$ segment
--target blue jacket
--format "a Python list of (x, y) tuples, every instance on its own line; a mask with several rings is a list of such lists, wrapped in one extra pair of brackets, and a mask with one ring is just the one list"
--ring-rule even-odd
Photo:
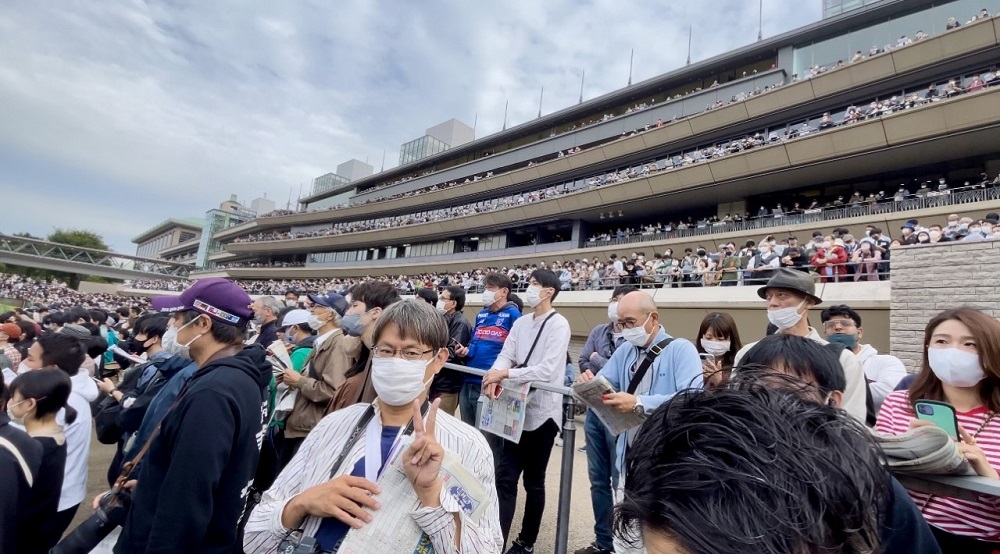
[[(696, 348), (693, 343), (685, 339), (676, 339), (655, 359), (649, 370), (651, 381), (648, 391), (641, 385), (636, 391), (636, 396), (648, 415), (677, 393), (689, 389), (701, 389), (703, 385), (702, 365)], [(616, 391), (626, 391), (639, 359), (645, 356), (645, 350), (624, 342), (614, 353), (598, 375), (605, 377)], [(626, 435), (635, 431), (630, 431), (619, 435), (616, 447), (616, 466), (622, 472), (627, 440)], [(661, 326), (651, 344), (656, 344), (670, 337)]]
[(143, 419), (131, 443), (127, 445), (124, 454), (124, 461), (129, 461), (139, 452), (176, 398), (185, 385), (198, 368), (195, 362), (189, 359), (178, 356), (173, 356), (159, 366), (158, 370), (167, 381), (159, 390), (146, 409)]
[[(617, 340), (613, 337), (612, 323), (606, 323), (597, 326), (592, 330), (580, 353), (579, 361), (580, 373), (589, 370), (596, 375), (606, 364), (616, 349), (623, 341), (620, 336)], [(597, 356), (592, 361), (590, 355), (596, 351)]]
[[(522, 315), (514, 303), (509, 302), (495, 313), (484, 307), (477, 315), (468, 349), (468, 353), (464, 360), (467, 367), (489, 370), (500, 353), (514, 323)], [(466, 375), (466, 382), (481, 384), (481, 377), (470, 375)]]

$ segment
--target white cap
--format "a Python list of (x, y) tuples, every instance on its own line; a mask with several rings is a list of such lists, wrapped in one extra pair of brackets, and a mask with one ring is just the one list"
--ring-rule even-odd
[(288, 312), (284, 317), (281, 323), (280, 327), (288, 327), (294, 325), (304, 324), (308, 322), (310, 314), (309, 310), (301, 309), (296, 309)]

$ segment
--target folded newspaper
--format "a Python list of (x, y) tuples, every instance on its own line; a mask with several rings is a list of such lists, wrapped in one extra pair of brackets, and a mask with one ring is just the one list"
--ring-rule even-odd
[(922, 426), (897, 435), (876, 435), (876, 439), (886, 457), (888, 466), (893, 472), (922, 474), (973, 475), (977, 474), (960, 451), (956, 442), (943, 430), (937, 427)]
[(617, 436), (642, 424), (646, 418), (644, 414), (628, 413), (622, 413), (604, 404), (603, 399), (604, 395), (616, 392), (607, 379), (602, 376), (597, 376), (591, 381), (584, 383), (576, 383), (571, 387), (575, 398), (590, 408), (611, 433)]

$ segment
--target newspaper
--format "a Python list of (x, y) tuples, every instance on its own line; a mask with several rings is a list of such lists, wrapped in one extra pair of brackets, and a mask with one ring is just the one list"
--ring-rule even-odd
[[(382, 492), (376, 497), (380, 503), (380, 509), (374, 513), (372, 522), (359, 529), (350, 530), (338, 550), (338, 554), (369, 554), (373, 552), (396, 553), (424, 552), (430, 550), (430, 539), (415, 522), (411, 514), (420, 504), (403, 468), (402, 454), (412, 441), (412, 437), (407, 435), (389, 462), (378, 482)], [(455, 455), (446, 451), (442, 466), (443, 489), (455, 499), (467, 517), (478, 520), (485, 512), (487, 496), (485, 489), (474, 476), (465, 469)]]
[(138, 364), (143, 364), (149, 361), (144, 358), (131, 354), (125, 351), (117, 345), (113, 345), (107, 349), (115, 354), (127, 359), (133, 363)]
[(523, 431), (525, 412), (530, 387), (530, 383), (514, 385), (507, 380), (502, 380), (502, 392), (494, 399), (484, 395), (480, 397), (481, 410), (477, 419), (477, 428), (518, 444)]
[(267, 357), (272, 366), (272, 371), (276, 376), (284, 372), (284, 369), (292, 368), (293, 365), (289, 355), (287, 347), (279, 340), (270, 344), (267, 348)]
[(611, 433), (617, 436), (642, 424), (646, 418), (645, 414), (627, 413), (622, 413), (604, 404), (603, 399), (604, 395), (616, 392), (607, 379), (602, 376), (597, 376), (591, 381), (584, 383), (576, 383), (571, 387), (575, 398), (590, 408)]

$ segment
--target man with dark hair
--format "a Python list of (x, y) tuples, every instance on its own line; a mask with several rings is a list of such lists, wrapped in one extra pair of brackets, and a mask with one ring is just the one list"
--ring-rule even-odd
[[(731, 386), (735, 390), (751, 391), (760, 386), (785, 392), (810, 402), (835, 408), (841, 407), (846, 380), (837, 355), (832, 349), (805, 338), (781, 334), (762, 339), (746, 354)], [(892, 489), (879, 509), (880, 541), (883, 554), (939, 553), (939, 549), (931, 529), (907, 492), (895, 478), (890, 477)]]
[(298, 292), (293, 289), (289, 289), (284, 293), (285, 305), (288, 307), (295, 308), (299, 307), (299, 302), (300, 296)]
[(625, 483), (625, 497), (616, 516), (616, 536), (623, 540), (641, 539), (650, 553), (710, 554), (721, 552), (829, 552), (856, 553), (879, 551), (886, 545), (884, 531), (909, 542), (910, 551), (894, 545), (892, 552), (938, 552), (931, 537), (929, 542), (902, 536), (919, 530), (920, 519), (909, 512), (909, 528), (888, 527), (896, 523), (895, 503), (906, 500), (906, 492), (896, 488), (883, 467), (873, 437), (858, 422), (821, 403), (756, 384), (738, 390), (720, 389), (680, 394), (649, 416), (629, 450)]
[[(465, 290), (459, 286), (450, 286), (443, 289), (438, 296), (436, 309), (443, 314), (449, 330), (449, 357), (448, 362), (457, 364), (462, 362), (455, 354), (456, 345), (468, 344), (472, 334), (471, 325), (462, 311), (465, 305)], [(454, 416), (459, 404), (459, 395), (465, 380), (465, 374), (451, 369), (443, 368), (435, 377), (430, 389), (430, 399), (441, 398), (440, 409)]]
[(863, 336), (862, 321), (860, 315), (847, 305), (836, 305), (823, 310), (821, 315), (826, 341), (844, 345), (845, 349), (853, 353), (862, 367), (874, 406), (874, 412), (877, 414), (886, 396), (895, 389), (900, 382), (908, 374), (904, 365), (896, 356), (879, 354), (873, 346), (859, 343)]
[(98, 397), (97, 386), (82, 367), (86, 358), (85, 345), (78, 339), (62, 333), (54, 333), (40, 337), (29, 349), (24, 369), (31, 370), (57, 368), (67, 373), (71, 381), (71, 393), (67, 403), (79, 413), (72, 423), (67, 423), (64, 410), (57, 415), (57, 423), (63, 427), (66, 440), (67, 453), (62, 490), (52, 530), (60, 534), (69, 526), (86, 494), (88, 471), (88, 463), (92, 430), (91, 405)]
[[(518, 482), (523, 474), (526, 502), (520, 533), (507, 554), (533, 553), (544, 510), (546, 469), (555, 438), (559, 431), (562, 417), (562, 396), (557, 394), (536, 389), (525, 406), (524, 428), (517, 444), (502, 438), (495, 445), (496, 479), (500, 510), (500, 523), (505, 542), (508, 538), (516, 507)], [(536, 381), (562, 387), (565, 378), (567, 353), (571, 334), (569, 324), (565, 317), (555, 312), (552, 303), (560, 291), (560, 279), (549, 270), (536, 270), (530, 275), (524, 302), (533, 309), (533, 315), (517, 319), (490, 371), (483, 377), (483, 387), (487, 389), (507, 381), (516, 386)]]
[[(454, 347), (454, 353), (466, 366), (479, 369), (490, 369), (500, 352), (515, 322), (521, 315), (521, 311), (509, 300), (512, 284), (510, 279), (502, 273), (492, 272), (484, 276), (483, 308), (477, 315), (471, 338), (468, 344), (461, 344)], [(459, 399), (462, 420), (470, 425), (476, 426), (475, 418), (478, 402), (482, 389), (482, 378), (467, 374)]]
[[(592, 411), (588, 410), (585, 425), (586, 449), (592, 506), (595, 516), (595, 541), (586, 547), (577, 550), (574, 554), (605, 554), (613, 552), (612, 525), (613, 491), (618, 487), (618, 473), (615, 464), (616, 438)], [(623, 295), (640, 290), (631, 285), (620, 285), (613, 290), (608, 310), (609, 322), (597, 325), (591, 332), (580, 353), (579, 362), (580, 372), (594, 376), (604, 367), (615, 351), (624, 341), (621, 328), (618, 324), (617, 304)]]
[(253, 316), (252, 299), (236, 283), (220, 278), (206, 278), (196, 281), (178, 297), (161, 297), (153, 300), (154, 310), (174, 312), (173, 320), (177, 327), (176, 340), (182, 353), (186, 351), (199, 367), (164, 418), (150, 440), (148, 451), (139, 467), (138, 482), (133, 491), (131, 507), (115, 549), (115, 553), (144, 552), (151, 547), (167, 552), (233, 552), (241, 540), (236, 527), (246, 504), (246, 495), (254, 476), (267, 408), (265, 389), (271, 377), (271, 368), (260, 345), (243, 346), (245, 330)]
[(436, 307), (439, 298), (438, 294), (434, 289), (425, 287), (416, 290), (415, 295), (419, 298), (426, 302), (430, 305)]

